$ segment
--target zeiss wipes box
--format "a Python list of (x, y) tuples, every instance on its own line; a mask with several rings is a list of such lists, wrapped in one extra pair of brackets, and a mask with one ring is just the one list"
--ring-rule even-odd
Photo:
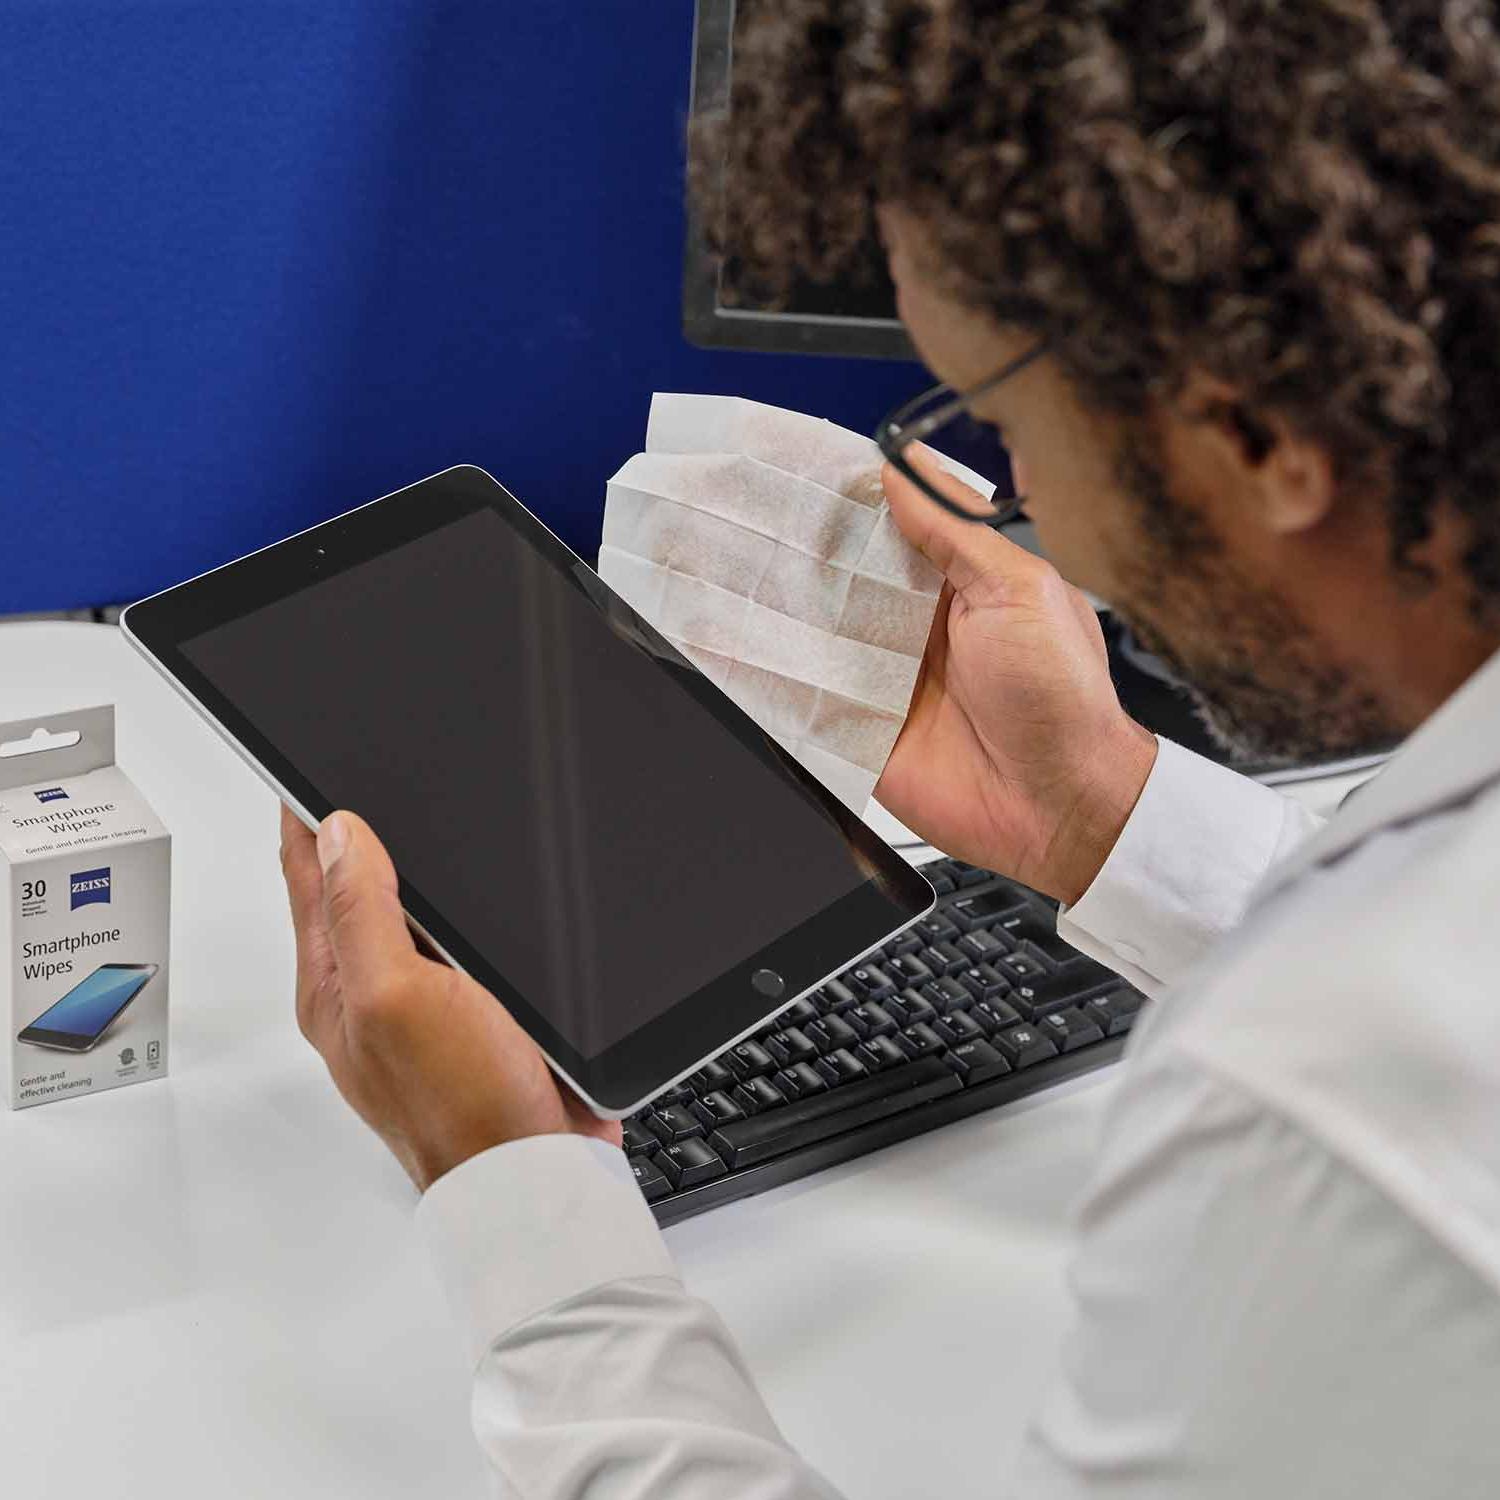
[(9, 1107), (20, 1108), (166, 1076), (168, 1060), (170, 837), (162, 823), (114, 761), (114, 708), (106, 706), (0, 725), (0, 1001), (0, 1018), (9, 1028), (0, 1042), (0, 1084)]

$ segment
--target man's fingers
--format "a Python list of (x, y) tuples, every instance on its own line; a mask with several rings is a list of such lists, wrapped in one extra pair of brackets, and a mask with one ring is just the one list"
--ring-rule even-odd
[(322, 893), (326, 929), (346, 1006), (378, 1004), (382, 996), (396, 992), (418, 955), (400, 903), (396, 871), (386, 851), (367, 824), (355, 815), (341, 810), (325, 818), (317, 835), (317, 854), (322, 870)]
[(304, 930), (321, 921), (322, 901), (322, 877), (316, 853), (315, 836), (284, 803), (280, 808), (281, 822), (281, 861), (289, 897), (294, 925), (300, 940)]
[[(973, 600), (978, 593), (991, 588), (1001, 592), (1033, 573), (1038, 560), (987, 526), (966, 521), (945, 511), (889, 462), (882, 471), (883, 484), (892, 515), (903, 535), (939, 569), (958, 592)], [(968, 509), (982, 514), (985, 503), (979, 494), (942, 468), (931, 453), (916, 445), (907, 451), (913, 465), (941, 491)]]
[(316, 1012), (334, 988), (329, 983), (334, 970), (325, 928), (323, 884), (314, 835), (284, 804), (281, 809), (281, 860), (291, 908), (296, 944), (297, 978), (296, 1000), (299, 1028), (310, 1041), (321, 1031)]

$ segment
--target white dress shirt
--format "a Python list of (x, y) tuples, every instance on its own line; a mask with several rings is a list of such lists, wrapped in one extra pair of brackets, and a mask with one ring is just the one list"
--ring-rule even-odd
[[(1032, 1419), (1017, 1470), (998, 1491), (1017, 1500), (1283, 1500), (1453, 1500), (1500, 1494), (1500, 658), (1480, 671), (1326, 827), (1293, 803), (1165, 742), (1141, 800), (1093, 888), (1059, 920), (1063, 935), (1158, 997), (1135, 1032), (1081, 1221), (1063, 1366)], [(417, 1217), (466, 1335), (475, 1370), (473, 1425), (502, 1493), (534, 1500), (796, 1500), (834, 1493), (784, 1442), (713, 1309), (688, 1294), (619, 1153), (598, 1143), (559, 1135), (491, 1149), (443, 1178), (426, 1194)]]

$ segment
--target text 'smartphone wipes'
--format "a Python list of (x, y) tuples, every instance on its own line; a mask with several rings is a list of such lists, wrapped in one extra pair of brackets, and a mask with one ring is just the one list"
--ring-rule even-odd
[(0, 1051), (0, 1086), (12, 1109), (164, 1076), (168, 1065), (170, 834), (114, 760), (114, 709), (105, 706), (0, 725), (0, 1015), (8, 1026)]

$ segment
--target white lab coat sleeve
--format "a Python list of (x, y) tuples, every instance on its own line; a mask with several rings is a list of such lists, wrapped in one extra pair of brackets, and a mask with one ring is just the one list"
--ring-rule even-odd
[(1240, 923), (1256, 887), (1280, 859), (1322, 826), (1323, 820), (1291, 799), (1161, 737), (1157, 760), (1136, 806), (1099, 874), (1077, 903), (1060, 911), (1057, 930), (1065, 940), (1153, 995), (1182, 977), (1225, 933)]
[[(1479, 1377), (1500, 1359), (1500, 1309), (1492, 1290), (1352, 1163), (1244, 1089), (1186, 1061), (1144, 1067), (1141, 1056), (1108, 1121), (1101, 1162), (1082, 1212), (1079, 1252), (1069, 1272), (1072, 1308), (1059, 1366), (1028, 1429), (1015, 1474), (1003, 1492), (1010, 1500), (1254, 1500), (1296, 1495), (1331, 1500), (1391, 1500), (1490, 1493), (1494, 1381)], [(1433, 1454), (1444, 1454), (1442, 1476), (1432, 1472)]]
[(472, 1424), (500, 1495), (528, 1500), (838, 1500), (832, 1489), (784, 1442), (727, 1329), (711, 1307), (688, 1293), (621, 1152), (599, 1141), (566, 1135), (531, 1137), (491, 1149), (456, 1168), (429, 1189), (418, 1210), (419, 1228), (462, 1330), (474, 1365)]

